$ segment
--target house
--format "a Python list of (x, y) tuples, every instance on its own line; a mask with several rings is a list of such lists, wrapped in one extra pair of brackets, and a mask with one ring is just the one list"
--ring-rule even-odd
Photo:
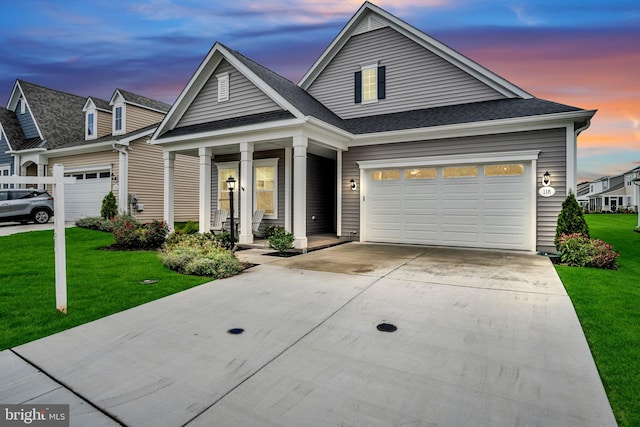
[[(215, 43), (152, 137), (151, 143), (165, 149), (165, 217), (170, 223), (176, 208), (174, 157), (181, 154), (199, 157), (199, 216), (201, 232), (208, 230), (213, 210), (229, 208), (226, 179), (230, 176), (239, 181), (235, 213), (240, 226), (239, 243), (252, 244), (251, 221), (253, 211), (264, 210), (263, 224), (279, 225), (295, 234), (295, 247), (305, 250), (309, 235), (331, 232), (343, 239), (366, 241), (534, 251), (552, 249), (558, 213), (568, 192), (576, 189), (576, 137), (588, 127), (595, 112), (539, 99), (368, 1), (362, 5), (297, 85), (221, 43)], [(541, 194), (537, 190), (547, 184), (554, 189)], [(546, 171), (550, 180), (541, 184)]]
[[(106, 194), (113, 190), (121, 213), (130, 213), (143, 222), (163, 218), (163, 153), (161, 148), (149, 145), (148, 140), (169, 109), (170, 105), (117, 88), (109, 101), (91, 97), (87, 98), (55, 90), (17, 79), (6, 108), (0, 109), (0, 126), (2, 130), (0, 166), (2, 173), (26, 176), (51, 176), (53, 164), (64, 164), (66, 176), (75, 176), (76, 184), (65, 186), (65, 217), (70, 220), (91, 216), (99, 216), (102, 200)], [(197, 192), (188, 184), (197, 177), (197, 159), (180, 155), (175, 166), (181, 176), (175, 181), (179, 193), (175, 219), (184, 221), (197, 218)]]
[(621, 211), (638, 212), (638, 204), (637, 185), (634, 185), (634, 180), (640, 176), (640, 166), (622, 174), (610, 177), (603, 177), (590, 183), (590, 190), (588, 194), (589, 205), (588, 205), (590, 212), (614, 212)]

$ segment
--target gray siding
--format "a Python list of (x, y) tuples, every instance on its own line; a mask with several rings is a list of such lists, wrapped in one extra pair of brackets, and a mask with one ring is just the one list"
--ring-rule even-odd
[[(335, 201), (335, 160), (329, 159), (308, 153), (307, 168), (307, 235), (335, 232), (335, 218), (336, 214)], [(315, 216), (315, 220), (311, 219)]]
[(20, 105), (19, 103), (16, 110), (16, 115), (21, 126), (26, 139), (31, 138), (40, 137), (34, 120), (28, 107), (26, 105), (25, 114), (21, 114)]
[[(308, 91), (321, 102), (343, 118), (349, 118), (472, 102), (500, 99), (505, 98), (501, 94), (414, 42), (388, 27), (353, 36), (310, 87)], [(377, 62), (382, 66), (386, 66), (386, 98), (372, 104), (354, 104), (354, 73), (364, 66)]]
[[(223, 60), (196, 97), (178, 123), (176, 127), (182, 127), (190, 125), (215, 121), (265, 112), (282, 110), (276, 103), (225, 60)], [(229, 72), (229, 100), (219, 103), (217, 95), (217, 80), (216, 75), (225, 72)]]
[(3, 134), (0, 134), (0, 165), (10, 165), (11, 169), (9, 174), (13, 174), (13, 170), (14, 166), (13, 156), (9, 154), (4, 153), (10, 149), (5, 138)]
[(549, 198), (537, 197), (537, 250), (550, 250), (553, 246), (557, 217), (566, 193), (566, 128), (555, 129), (527, 132), (425, 141), (401, 143), (363, 147), (353, 147), (343, 154), (342, 229), (345, 236), (352, 231), (359, 231), (360, 223), (360, 191), (351, 191), (348, 187), (349, 180), (353, 178), (359, 181), (359, 169), (357, 161), (459, 154), (469, 154), (506, 151), (516, 151), (537, 149), (541, 150), (537, 163), (536, 182), (540, 183), (544, 173), (548, 170), (552, 176), (552, 184), (556, 191), (556, 195)]

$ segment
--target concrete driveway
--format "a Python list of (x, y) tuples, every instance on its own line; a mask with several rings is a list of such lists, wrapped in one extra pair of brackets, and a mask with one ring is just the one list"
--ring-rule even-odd
[[(72, 403), (71, 425), (190, 426), (585, 426), (616, 426), (613, 415), (573, 307), (549, 260), (537, 255), (351, 243), (286, 259), (265, 256), (255, 251), (240, 251), (240, 257), (265, 262), (234, 277), (208, 284), (0, 353), (0, 403)], [(396, 332), (379, 332), (375, 326), (384, 322), (397, 326)], [(244, 328), (242, 335), (227, 334), (230, 328)]]
[[(24, 224), (18, 222), (14, 222), (0, 223), (0, 236), (7, 236), (15, 234), (34, 231), (49, 230), (53, 230), (55, 225), (53, 220), (52, 220), (45, 224), (30, 223)], [(64, 224), (66, 228), (72, 227), (76, 224), (73, 222), (68, 222)]]

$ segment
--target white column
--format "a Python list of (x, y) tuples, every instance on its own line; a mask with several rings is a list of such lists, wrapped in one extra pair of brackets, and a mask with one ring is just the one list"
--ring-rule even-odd
[(285, 199), (284, 210), (284, 228), (286, 232), (292, 232), (292, 209), (292, 185), (291, 187), (292, 179), (292, 149), (289, 147), (285, 147), (284, 157), (285, 183), (285, 188), (284, 195)]
[(53, 169), (53, 174), (55, 181), (53, 186), (54, 200), (54, 211), (58, 214), (54, 216), (54, 247), (55, 269), (56, 307), (62, 313), (67, 313), (67, 291), (66, 258), (65, 224), (64, 211), (64, 166), (60, 164), (54, 164)]
[[(37, 176), (40, 177), (46, 177), (47, 175), (47, 169), (48, 165), (49, 164), (45, 163), (43, 164), (39, 164), (37, 169)], [(47, 188), (45, 184), (40, 184), (39, 183), (38, 188), (43, 189)]]
[(211, 229), (211, 182), (212, 148), (199, 148), (199, 222), (199, 233), (208, 233)]
[(175, 153), (173, 152), (163, 151), (164, 169), (164, 220), (167, 224), (170, 230), (174, 230), (174, 204), (175, 160)]
[(336, 234), (339, 238), (342, 234), (342, 178), (342, 163), (343, 151), (337, 151), (336, 166), (336, 187), (337, 194), (336, 211)]
[(307, 156), (308, 138), (303, 136), (293, 136), (293, 199), (293, 233), (295, 237), (294, 244), (294, 248), (306, 250), (308, 243), (306, 233), (306, 195), (307, 185), (306, 181), (307, 175)]
[(239, 244), (249, 244), (253, 243), (252, 223), (253, 213), (253, 161), (254, 143), (240, 143), (241, 160), (240, 167), (240, 179), (236, 194), (240, 199), (240, 205), (239, 209), (240, 219), (240, 227)]
[[(127, 214), (129, 205), (128, 196), (128, 157), (125, 146), (118, 150), (119, 154), (119, 174), (118, 181), (119, 185), (118, 196), (119, 211), (123, 214)], [(129, 214), (133, 215), (133, 211)]]

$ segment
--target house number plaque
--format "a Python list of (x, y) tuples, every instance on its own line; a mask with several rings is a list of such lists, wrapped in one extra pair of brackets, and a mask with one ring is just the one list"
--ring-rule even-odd
[(554, 195), (556, 191), (555, 190), (553, 187), (549, 186), (544, 186), (540, 188), (538, 192), (542, 197), (550, 197)]

